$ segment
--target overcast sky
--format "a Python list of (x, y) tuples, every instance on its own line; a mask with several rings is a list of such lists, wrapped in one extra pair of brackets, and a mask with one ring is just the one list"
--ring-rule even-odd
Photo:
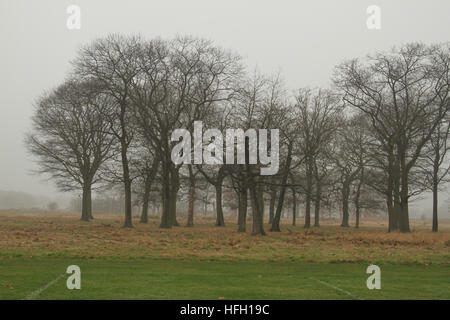
[[(29, 174), (33, 166), (32, 158), (26, 153), (23, 143), (24, 133), (29, 129), (34, 100), (43, 92), (61, 83), (70, 68), (70, 62), (80, 45), (112, 32), (127, 34), (138, 33), (148, 38), (159, 37), (170, 38), (177, 34), (189, 34), (213, 39), (217, 44), (235, 51), (243, 56), (251, 69), (257, 65), (262, 71), (271, 72), (282, 71), (288, 88), (293, 89), (305, 86), (327, 86), (334, 66), (346, 58), (360, 57), (378, 50), (387, 50), (393, 46), (412, 41), (431, 43), (449, 41), (450, 23), (450, 0), (417, 1), (407, 0), (384, 1), (346, 0), (291, 0), (254, 1), (236, 0), (130, 0), (124, 1), (88, 0), (84, 1), (42, 0), (36, 1), (14, 0), (0, 0), (0, 167), (0, 190), (24, 191), (44, 195), (54, 194), (54, 187), (40, 178)], [(81, 8), (81, 30), (69, 30), (66, 26), (67, 15), (66, 10), (73, 3)], [(381, 30), (367, 30), (367, 6), (375, 4), (381, 8)]]

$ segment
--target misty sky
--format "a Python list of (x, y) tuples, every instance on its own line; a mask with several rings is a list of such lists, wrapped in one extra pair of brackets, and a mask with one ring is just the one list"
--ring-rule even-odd
[[(25, 150), (23, 143), (24, 133), (29, 129), (34, 100), (45, 90), (51, 89), (60, 83), (70, 69), (69, 61), (74, 58), (77, 48), (93, 39), (114, 32), (127, 34), (138, 33), (147, 38), (157, 37), (170, 38), (177, 34), (188, 34), (205, 37), (214, 40), (216, 44), (232, 50), (242, 55), (251, 70), (256, 66), (264, 72), (274, 72), (281, 70), (288, 88), (293, 89), (305, 86), (328, 86), (334, 66), (346, 58), (360, 57), (378, 50), (387, 50), (393, 46), (412, 41), (431, 43), (449, 41), (450, 21), (450, 0), (419, 1), (403, 0), (388, 1), (372, 0), (273, 1), (217, 0), (171, 0), (83, 1), (43, 0), (35, 1), (13, 0), (0, 0), (0, 110), (0, 190), (15, 190), (44, 195), (55, 194), (52, 184), (29, 174), (33, 167), (32, 159)], [(366, 8), (373, 3), (381, 8), (381, 30), (368, 30), (366, 26)], [(71, 3), (81, 7), (81, 30), (68, 30), (66, 26), (67, 15), (66, 10)]]

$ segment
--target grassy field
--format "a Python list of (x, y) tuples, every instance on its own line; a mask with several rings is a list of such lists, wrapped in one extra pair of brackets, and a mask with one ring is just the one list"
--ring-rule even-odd
[[(280, 233), (269, 233), (266, 237), (237, 234), (235, 220), (228, 220), (225, 228), (213, 227), (214, 220), (197, 220), (195, 228), (179, 227), (168, 230), (158, 229), (158, 218), (151, 219), (147, 225), (136, 223), (133, 229), (121, 229), (122, 216), (97, 215), (96, 219), (88, 223), (79, 221), (78, 215), (64, 214), (48, 214), (0, 213), (0, 299), (22, 299), (31, 297), (37, 299), (450, 299), (450, 222), (441, 222), (439, 234), (432, 234), (427, 223), (411, 221), (412, 232), (408, 234), (386, 233), (386, 222), (381, 220), (365, 220), (360, 229), (338, 227), (337, 221), (324, 221), (322, 227), (305, 230), (300, 226), (294, 227), (285, 222)], [(70, 290), (66, 288), (66, 267), (74, 264), (81, 267), (82, 290)], [(377, 264), (381, 269), (381, 290), (367, 290), (365, 269), (371, 264)], [(51, 286), (45, 287), (51, 281)]]

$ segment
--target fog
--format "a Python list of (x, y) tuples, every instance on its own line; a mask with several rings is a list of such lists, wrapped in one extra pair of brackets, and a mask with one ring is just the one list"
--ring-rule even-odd
[[(418, 1), (405, 0), (387, 1), (373, 0), (319, 1), (240, 1), (236, 0), (222, 1), (213, 0), (115, 1), (46, 0), (42, 1), (2, 0), (0, 4), (0, 37), (1, 41), (0, 60), (0, 151), (0, 190), (21, 191), (54, 199), (62, 197), (50, 182), (41, 177), (30, 174), (34, 167), (32, 157), (26, 152), (23, 142), (24, 133), (29, 130), (34, 101), (40, 94), (60, 83), (70, 69), (70, 62), (80, 45), (112, 32), (128, 34), (138, 33), (147, 38), (157, 37), (170, 38), (177, 34), (190, 34), (211, 39), (217, 44), (235, 51), (243, 56), (249, 69), (256, 66), (264, 72), (281, 71), (289, 90), (305, 86), (328, 86), (334, 66), (346, 58), (360, 57), (378, 50), (387, 50), (393, 46), (412, 41), (431, 43), (447, 41), (450, 29), (450, 0)], [(381, 9), (381, 30), (368, 30), (366, 26), (366, 7), (376, 3)], [(66, 26), (67, 15), (66, 10), (71, 3), (81, 7), (81, 30), (69, 30)], [(448, 192), (441, 192), (441, 205), (447, 197)], [(431, 205), (426, 196), (419, 206)]]

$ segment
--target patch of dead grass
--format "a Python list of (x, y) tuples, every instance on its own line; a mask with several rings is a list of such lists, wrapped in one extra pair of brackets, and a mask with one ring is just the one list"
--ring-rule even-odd
[[(252, 236), (248, 233), (237, 233), (236, 220), (226, 220), (226, 227), (214, 227), (213, 221), (197, 219), (194, 228), (181, 226), (170, 229), (159, 229), (159, 220), (151, 218), (148, 224), (142, 224), (135, 220), (133, 229), (122, 228), (122, 217), (115, 215), (97, 215), (95, 220), (88, 222), (81, 222), (78, 215), (72, 214), (49, 215), (38, 213), (28, 214), (0, 213), (0, 255), (4, 257), (23, 256), (27, 257), (46, 256), (55, 256), (93, 258), (135, 258), (164, 257), (176, 259), (192, 259), (280, 261), (331, 262), (357, 262), (432, 263), (450, 264), (450, 222), (441, 222), (439, 234), (430, 232), (428, 226), (420, 222), (411, 222), (412, 233), (386, 233), (387, 226), (384, 221), (375, 219), (363, 221), (361, 228), (341, 228), (337, 221), (323, 221), (321, 227), (306, 230), (299, 226), (293, 227), (283, 220), (282, 232), (270, 233), (266, 237)], [(266, 225), (265, 230), (271, 229)], [(247, 229), (251, 229), (250, 222)]]

